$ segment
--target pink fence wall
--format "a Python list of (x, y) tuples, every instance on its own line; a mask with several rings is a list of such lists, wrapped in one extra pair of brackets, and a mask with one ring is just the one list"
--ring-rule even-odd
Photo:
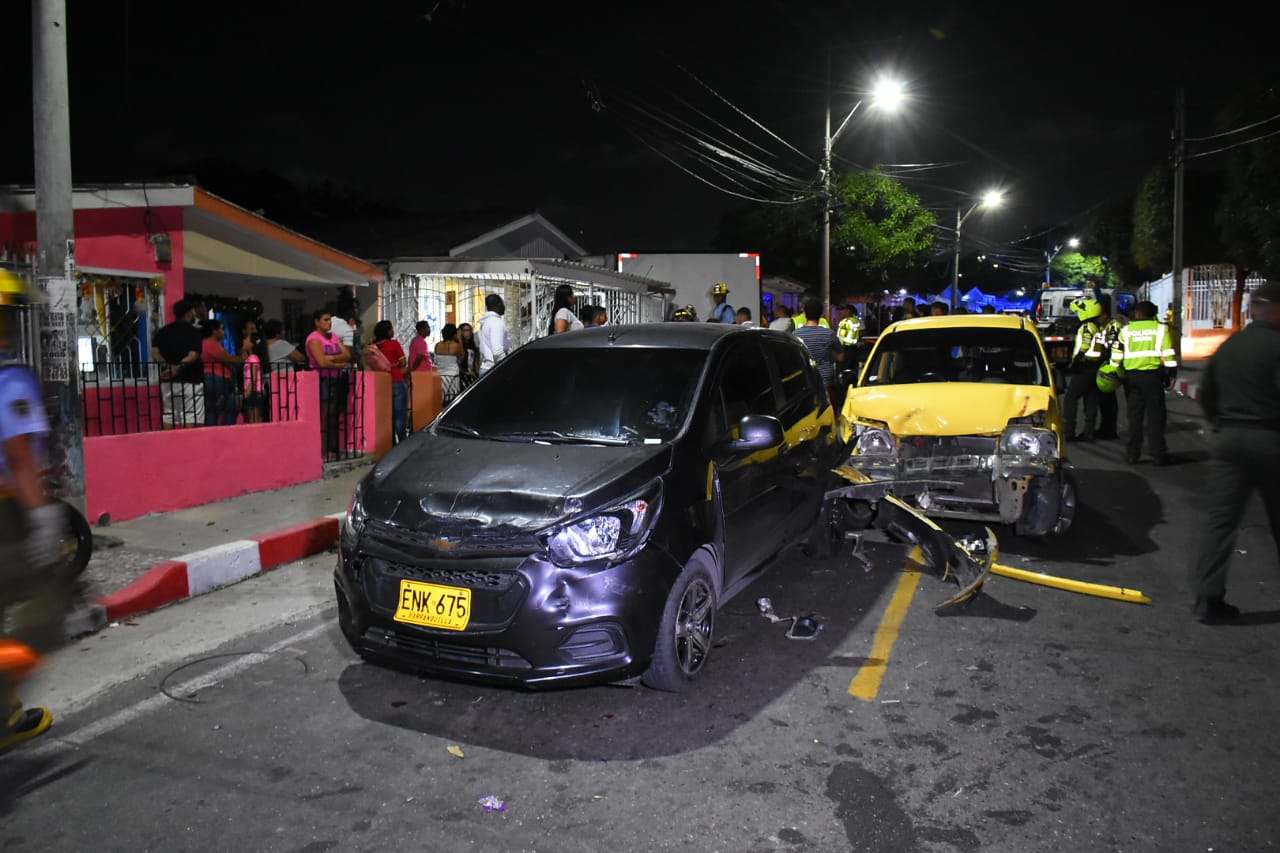
[(105, 512), (117, 521), (152, 513), (188, 508), (252, 492), (271, 490), (321, 478), (322, 473), (318, 376), (307, 372), (295, 374), (298, 416), (296, 421), (85, 437), (84, 445), (87, 517), (95, 523)]
[(161, 429), (163, 405), (159, 385), (139, 384), (106, 388), (85, 387), (81, 390), (84, 397), (84, 434), (86, 438), (104, 435), (115, 435)]

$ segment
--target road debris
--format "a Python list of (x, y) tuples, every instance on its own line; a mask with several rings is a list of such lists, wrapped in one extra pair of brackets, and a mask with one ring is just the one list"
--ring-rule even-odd
[(813, 613), (801, 616), (780, 617), (774, 611), (771, 600), (765, 596), (757, 600), (757, 606), (762, 616), (772, 623), (789, 622), (785, 636), (789, 639), (800, 640), (814, 640), (823, 627), (821, 622), (817, 621), (817, 614)]
[(451, 754), (459, 758), (464, 758), (464, 754), (462, 749), (456, 745), (449, 745), (446, 750)]
[(485, 811), (501, 811), (505, 810), (505, 802), (493, 795), (486, 795), (478, 800), (478, 804), (482, 806)]

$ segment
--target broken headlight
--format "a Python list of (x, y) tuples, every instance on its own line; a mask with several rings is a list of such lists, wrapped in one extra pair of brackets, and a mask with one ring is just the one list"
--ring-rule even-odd
[(1015, 425), (1006, 428), (1001, 436), (999, 448), (1002, 454), (1008, 454), (1049, 458), (1058, 458), (1058, 437), (1052, 430), (1040, 429), (1022, 425)]
[(360, 481), (353, 490), (346, 513), (346, 531), (353, 535), (358, 536), (362, 531), (368, 519), (368, 513), (364, 503), (364, 496), (367, 478)]
[(897, 451), (896, 443), (893, 437), (887, 430), (871, 427), (860, 427), (854, 443), (854, 454), (861, 456), (897, 456)]
[(661, 499), (661, 482), (657, 481), (640, 492), (605, 509), (546, 530), (538, 535), (552, 562), (563, 567), (601, 560), (613, 562), (628, 558), (640, 550), (645, 543), (659, 512)]

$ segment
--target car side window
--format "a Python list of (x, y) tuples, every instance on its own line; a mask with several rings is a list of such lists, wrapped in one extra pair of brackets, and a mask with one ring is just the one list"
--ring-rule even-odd
[(737, 343), (724, 354), (717, 376), (713, 393), (713, 410), (711, 425), (716, 438), (722, 437), (737, 427), (739, 421), (745, 414), (778, 415), (772, 381), (764, 355), (755, 341), (745, 341)]
[(782, 399), (779, 416), (784, 429), (789, 429), (817, 408), (821, 408), (821, 403), (825, 396), (824, 390), (820, 399), (815, 389), (820, 389), (821, 385), (807, 352), (800, 346), (792, 346), (787, 342), (770, 340), (765, 342), (769, 356), (778, 370)]

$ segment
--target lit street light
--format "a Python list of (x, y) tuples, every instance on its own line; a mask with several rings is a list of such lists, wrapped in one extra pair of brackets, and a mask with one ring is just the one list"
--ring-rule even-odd
[(959, 287), (960, 241), (963, 224), (974, 211), (982, 207), (991, 208), (998, 207), (1003, 201), (1003, 192), (996, 190), (989, 190), (965, 212), (961, 213), (961, 208), (957, 207), (954, 265), (954, 278), (951, 291), (950, 304), (950, 311), (953, 315), (957, 308)]
[[(1045, 282), (1046, 286), (1051, 286), (1051, 269), (1053, 261), (1060, 251), (1063, 245), (1058, 243), (1054, 248), (1051, 253), (1047, 250), (1045, 251), (1046, 261), (1046, 271)], [(1080, 241), (1073, 237), (1067, 241), (1068, 245), (1072, 248), (1078, 247)]]
[[(832, 149), (835, 142), (863, 103), (865, 99), (859, 99), (840, 124), (833, 135), (831, 130), (830, 77), (830, 58), (828, 54), (828, 78), (823, 157), (820, 171), (823, 218), (819, 292), (819, 297), (826, 308), (830, 309), (830, 249)], [(905, 98), (903, 83), (883, 78), (873, 88), (869, 106), (892, 112), (897, 110)]]

